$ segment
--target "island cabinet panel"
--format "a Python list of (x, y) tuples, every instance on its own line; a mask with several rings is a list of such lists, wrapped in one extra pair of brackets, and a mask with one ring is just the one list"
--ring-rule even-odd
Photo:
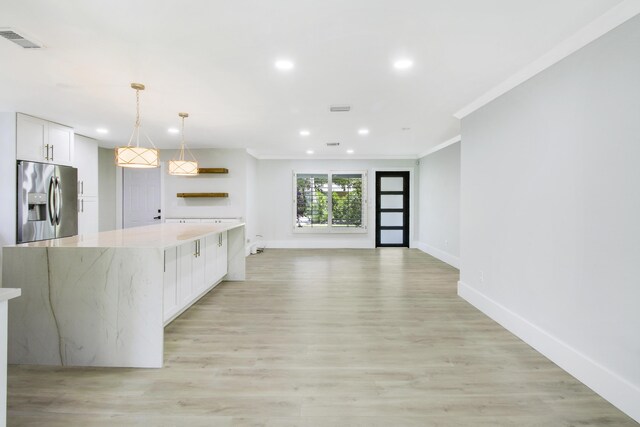
[(226, 231), (219, 234), (220, 243), (217, 247), (216, 260), (216, 269), (219, 278), (223, 278), (227, 274), (228, 252), (228, 246), (227, 242), (228, 238)]
[(163, 298), (164, 310), (163, 308), (165, 322), (177, 313), (179, 309), (178, 284), (177, 282), (178, 278), (177, 274), (178, 270), (177, 257), (177, 247), (175, 247), (164, 250), (164, 274), (163, 278), (164, 282), (164, 293)]

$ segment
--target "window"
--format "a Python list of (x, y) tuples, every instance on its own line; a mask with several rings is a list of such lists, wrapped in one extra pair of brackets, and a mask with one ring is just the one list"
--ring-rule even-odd
[(366, 172), (336, 172), (334, 173), (294, 173), (294, 189), (295, 195), (294, 230), (298, 232), (332, 232), (337, 233), (366, 232), (366, 220), (367, 216), (366, 201), (366, 184), (367, 176)]

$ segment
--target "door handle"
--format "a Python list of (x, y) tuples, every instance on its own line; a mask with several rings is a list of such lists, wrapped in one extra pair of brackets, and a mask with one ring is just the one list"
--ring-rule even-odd
[[(58, 177), (57, 176), (55, 180), (56, 182), (56, 196), (55, 200), (56, 210), (56, 224), (60, 226), (60, 221), (61, 205), (62, 199), (60, 181)], [(52, 155), (52, 159), (53, 161), (53, 157)]]
[(84, 212), (84, 199), (81, 199), (81, 212)]
[(81, 183), (81, 194), (84, 195), (84, 180), (82, 180)]
[(51, 225), (55, 225), (54, 210), (54, 203), (53, 201), (55, 197), (53, 187), (54, 189), (54, 179), (52, 176), (50, 179), (48, 190), (48, 195), (47, 199), (48, 205), (48, 212)]
[(51, 145), (51, 159), (49, 160), (54, 161), (54, 145)]
[(152, 218), (155, 220), (159, 220), (161, 219), (161, 215), (159, 215)]

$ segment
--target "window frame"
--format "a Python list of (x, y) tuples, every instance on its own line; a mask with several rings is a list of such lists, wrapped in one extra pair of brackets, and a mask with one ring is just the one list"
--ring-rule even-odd
[[(368, 170), (332, 170), (328, 171), (324, 170), (302, 171), (296, 171), (294, 170), (292, 174), (292, 193), (293, 197), (291, 222), (294, 233), (305, 234), (359, 234), (368, 233), (368, 218), (369, 214), (368, 203)], [(328, 188), (333, 188), (333, 175), (354, 174), (358, 174), (362, 176), (362, 198), (361, 203), (362, 221), (360, 227), (345, 227), (332, 225), (333, 213), (333, 204), (332, 197), (327, 197), (327, 226), (307, 227), (297, 227), (297, 175), (308, 175), (306, 174), (323, 175), (327, 175), (328, 184)]]

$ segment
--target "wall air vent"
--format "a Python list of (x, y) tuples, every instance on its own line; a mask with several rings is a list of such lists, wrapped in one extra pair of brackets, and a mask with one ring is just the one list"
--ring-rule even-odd
[(330, 108), (330, 112), (349, 112), (351, 108), (350, 105), (331, 105)]
[(43, 47), (41, 44), (29, 39), (22, 34), (12, 29), (8, 28), (0, 28), (0, 36), (26, 49), (39, 49)]
[(332, 147), (338, 146), (341, 144), (338, 142), (330, 142), (325, 144), (327, 145), (325, 146)]

